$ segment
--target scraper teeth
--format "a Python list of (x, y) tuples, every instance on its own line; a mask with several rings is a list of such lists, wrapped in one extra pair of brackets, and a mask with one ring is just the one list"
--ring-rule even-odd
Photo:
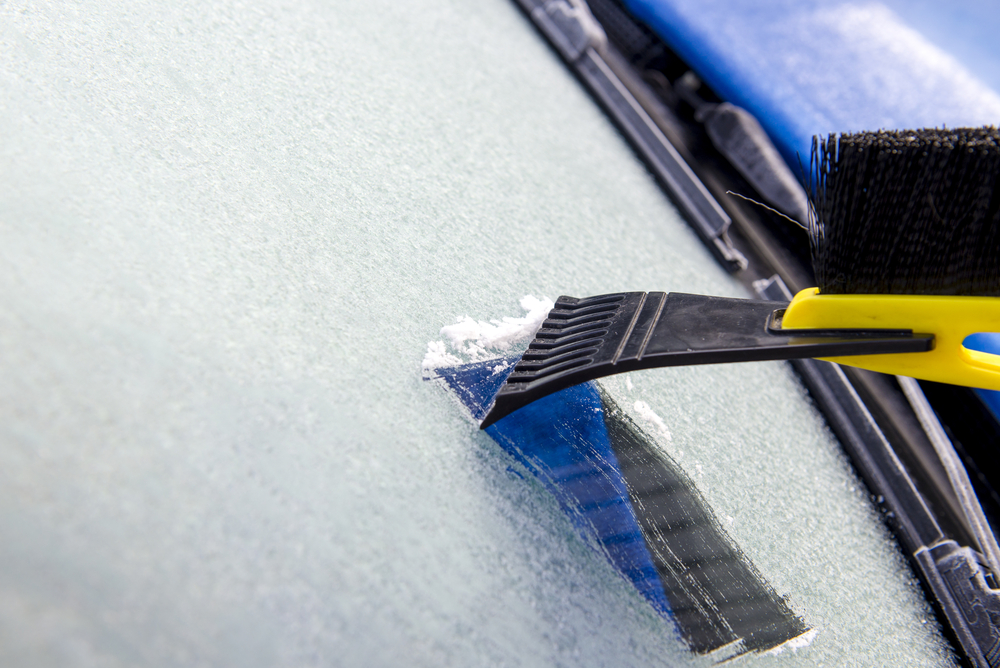
[(581, 333), (590, 332), (608, 328), (612, 322), (607, 319), (585, 322), (569, 327), (544, 327), (536, 333), (535, 341), (538, 341), (547, 339), (552, 340), (575, 336)]
[(609, 314), (605, 313), (599, 313), (597, 314), (592, 314), (576, 318), (564, 320), (556, 320), (548, 319), (542, 322), (542, 330), (565, 330), (592, 322), (605, 321), (609, 320)]
[(614, 313), (619, 308), (619, 304), (615, 303), (611, 304), (601, 304), (575, 309), (554, 308), (548, 315), (548, 320), (556, 321), (563, 320), (577, 320), (584, 317), (607, 316)]
[(537, 355), (550, 355), (565, 347), (583, 340), (598, 340), (604, 337), (608, 332), (607, 327), (597, 327), (584, 329), (567, 335), (545, 338), (538, 338), (529, 345), (528, 350), (525, 354), (524, 359), (530, 359)]
[(574, 310), (602, 304), (618, 304), (626, 298), (626, 293), (617, 293), (579, 299), (565, 296), (561, 296), (554, 305), (556, 309)]
[(553, 360), (557, 360), (562, 356), (575, 351), (586, 348), (598, 348), (604, 341), (598, 337), (591, 337), (546, 350), (529, 350), (522, 358), (522, 362), (518, 364), (516, 368), (520, 370), (522, 366), (526, 369), (549, 363)]
[(568, 297), (560, 297), (555, 308), (551, 311), (507, 382), (512, 383), (522, 383), (592, 363), (594, 355), (600, 350), (615, 315), (625, 298), (626, 294), (614, 294), (579, 300)]
[(531, 400), (532, 393), (543, 396), (564, 387), (583, 381), (589, 367), (593, 367), (607, 347), (609, 336), (615, 336), (616, 327), (622, 329), (622, 319), (631, 319), (636, 300), (645, 293), (616, 293), (580, 299), (564, 296), (558, 299), (524, 354), (498, 392), (493, 406), (480, 425), (484, 427), (494, 422), (490, 415), (505, 415)]
[(540, 365), (534, 366), (522, 363), (517, 365), (514, 372), (507, 379), (507, 383), (519, 383), (533, 381), (542, 377), (592, 363), (592, 355), (598, 352), (598, 348), (592, 347), (558, 356)]

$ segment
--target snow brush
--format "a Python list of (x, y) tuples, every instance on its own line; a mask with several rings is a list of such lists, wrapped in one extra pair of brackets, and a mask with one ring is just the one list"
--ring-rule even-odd
[(963, 342), (971, 334), (1000, 331), (1000, 133), (995, 127), (869, 132), (814, 138), (808, 192), (813, 211), (807, 224), (817, 287), (802, 290), (788, 303), (657, 292), (625, 292), (585, 298), (560, 297), (500, 390), (480, 426), (484, 428), (528, 403), (564, 388), (612, 374), (659, 367), (732, 362), (816, 358), (875, 371), (958, 385), (1000, 390), (1000, 357), (964, 347)]

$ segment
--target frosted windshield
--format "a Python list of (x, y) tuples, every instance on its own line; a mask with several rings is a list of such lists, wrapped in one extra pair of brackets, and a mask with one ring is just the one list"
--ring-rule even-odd
[[(6, 665), (702, 665), (712, 660), (690, 652), (666, 620), (581, 535), (548, 490), (473, 423), (444, 388), (421, 378), (426, 347), (462, 315), (477, 321), (522, 316), (521, 298), (659, 289), (741, 297), (741, 287), (721, 271), (596, 106), (510, 2), (413, 1), (281, 5), (181, 2), (4, 4), (0, 12), (0, 436), (0, 663)], [(603, 387), (690, 476), (733, 540), (815, 634), (808, 645), (745, 659), (755, 665), (922, 665), (948, 663), (949, 654), (928, 604), (832, 436), (790, 370), (780, 363), (644, 372), (610, 380)]]

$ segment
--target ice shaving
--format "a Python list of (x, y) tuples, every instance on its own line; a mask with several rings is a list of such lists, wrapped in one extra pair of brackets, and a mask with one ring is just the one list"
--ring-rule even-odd
[(489, 360), (508, 352), (519, 345), (530, 341), (554, 305), (551, 299), (526, 295), (520, 301), (520, 305), (527, 313), (521, 317), (505, 317), (488, 321), (479, 321), (467, 316), (460, 316), (454, 324), (442, 327), (440, 333), (445, 339), (429, 342), (422, 366), (425, 372), (433, 369)]

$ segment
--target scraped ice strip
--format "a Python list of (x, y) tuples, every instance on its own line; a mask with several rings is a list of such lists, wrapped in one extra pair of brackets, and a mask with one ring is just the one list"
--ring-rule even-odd
[[(717, 660), (772, 649), (807, 632), (805, 623), (772, 588), (725, 531), (688, 476), (668, 456), (656, 450), (651, 441), (595, 383), (585, 383), (548, 395), (493, 423), (485, 430), (496, 442), (538, 476), (579, 529), (658, 612), (672, 622), (690, 650)], [(495, 373), (492, 360), (439, 369), (435, 372), (478, 421), (507, 375)], [(646, 413), (665, 430), (664, 423), (645, 405)]]

